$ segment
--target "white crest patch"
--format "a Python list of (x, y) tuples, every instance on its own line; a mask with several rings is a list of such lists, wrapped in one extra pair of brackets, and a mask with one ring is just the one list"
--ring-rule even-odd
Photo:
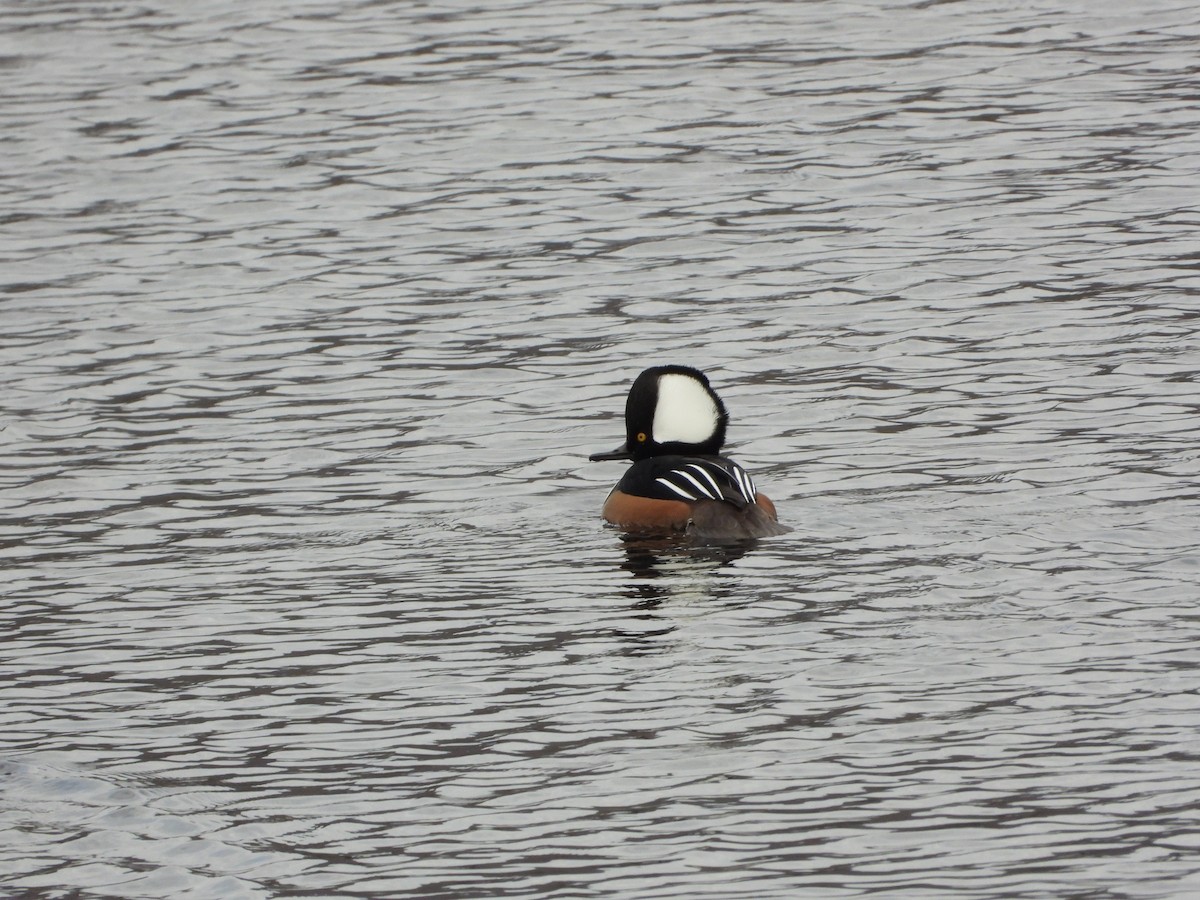
[(676, 373), (667, 373), (658, 378), (658, 395), (652, 427), (653, 439), (659, 443), (678, 442), (690, 444), (702, 443), (712, 437), (717, 428), (719, 415), (716, 403), (701, 383), (690, 376)]

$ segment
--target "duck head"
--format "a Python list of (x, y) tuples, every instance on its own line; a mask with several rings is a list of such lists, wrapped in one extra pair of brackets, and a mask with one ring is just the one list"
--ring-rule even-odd
[(649, 367), (636, 378), (628, 395), (625, 414), (626, 442), (615, 450), (590, 455), (589, 460), (641, 459), (664, 454), (695, 455), (718, 455), (724, 442), (728, 415), (722, 402), (703, 373), (691, 367), (676, 365)]

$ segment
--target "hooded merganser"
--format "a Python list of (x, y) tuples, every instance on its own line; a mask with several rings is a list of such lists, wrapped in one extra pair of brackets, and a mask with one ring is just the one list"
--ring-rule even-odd
[(648, 368), (638, 376), (630, 390), (625, 411), (626, 443), (612, 451), (590, 455), (590, 461), (628, 459), (635, 461), (607, 497), (602, 513), (607, 521), (628, 531), (682, 531), (700, 538), (719, 540), (753, 538), (784, 533), (791, 530), (779, 523), (773, 502), (755, 489), (753, 480), (738, 463), (720, 455), (728, 422), (727, 410), (703, 373), (687, 366), (670, 365)]

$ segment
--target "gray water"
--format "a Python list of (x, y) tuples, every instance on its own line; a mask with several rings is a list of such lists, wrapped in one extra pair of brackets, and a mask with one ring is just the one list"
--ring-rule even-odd
[[(1200, 891), (1200, 238), (1200, 11), (1186, 2), (564, 2), (5, 2), (0, 3), (0, 376), (4, 602), (0, 694), (0, 894), (17, 897), (1193, 897)], [(621, 465), (585, 459), (619, 442), (625, 390), (641, 367), (668, 361), (705, 368), (732, 411), (731, 450), (775, 501), (792, 534), (730, 550), (621, 539), (598, 516)]]

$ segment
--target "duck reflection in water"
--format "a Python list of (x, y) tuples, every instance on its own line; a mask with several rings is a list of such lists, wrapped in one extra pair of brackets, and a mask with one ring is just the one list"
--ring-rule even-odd
[(682, 533), (668, 535), (628, 532), (620, 536), (624, 557), (621, 567), (633, 575), (634, 579), (627, 589), (637, 602), (637, 608), (645, 610), (653, 609), (669, 599), (701, 596), (706, 601), (723, 592), (721, 579), (712, 577), (757, 547), (759, 542), (752, 540), (733, 542), (699, 543)]

